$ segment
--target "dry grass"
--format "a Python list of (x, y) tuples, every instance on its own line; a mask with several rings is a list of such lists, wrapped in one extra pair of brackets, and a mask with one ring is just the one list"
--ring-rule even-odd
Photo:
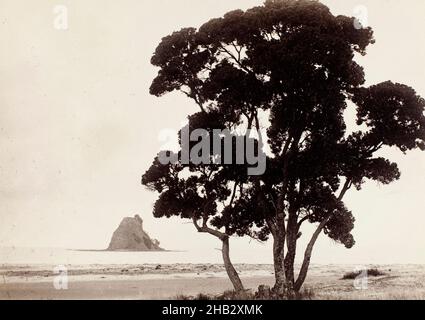
[[(358, 278), (362, 273), (362, 271), (356, 271), (352, 272), (349, 272), (344, 274), (341, 280), (353, 280)], [(367, 275), (370, 277), (375, 277), (384, 276), (387, 274), (381, 271), (376, 268), (372, 268), (367, 270)]]
[(216, 300), (220, 301), (225, 300), (254, 300), (255, 298), (254, 294), (249, 290), (246, 290), (248, 291), (242, 293), (238, 293), (232, 290), (228, 290), (224, 292), (224, 293), (216, 295), (199, 294), (195, 296), (189, 296), (183, 295), (181, 294), (176, 297), (176, 300), (203, 300), (201, 301)]
[[(368, 276), (365, 280), (364, 286), (359, 288), (355, 275), (359, 274), (355, 271), (349, 273), (349, 269), (354, 270), (354, 266), (328, 265), (322, 266), (314, 265), (310, 270), (304, 288), (298, 296), (293, 299), (306, 300), (425, 300), (425, 266), (421, 265), (389, 265), (371, 266), (365, 267), (368, 271)], [(217, 300), (239, 300), (244, 298), (237, 296), (230, 290), (222, 294), (196, 297), (185, 297), (191, 299), (198, 298)], [(245, 299), (255, 299), (255, 295), (251, 294), (257, 289), (254, 288)], [(273, 278), (271, 278), (268, 285), (272, 284)], [(343, 279), (340, 278), (343, 273)]]
[[(368, 276), (365, 280), (365, 286), (360, 286), (356, 277), (352, 278), (352, 274), (358, 274), (356, 271), (352, 272), (347, 272), (340, 266), (322, 266), (313, 268), (307, 281), (308, 285), (312, 287), (316, 294), (314, 299), (341, 300), (425, 300), (425, 266), (421, 265), (382, 265), (380, 266), (371, 266), (367, 268), (368, 272)], [(338, 275), (344, 274), (343, 281)]]
[[(232, 290), (228, 290), (221, 294), (213, 295), (199, 294), (195, 296), (178, 295), (175, 300), (200, 300), (204, 301), (211, 300), (221, 301), (250, 300), (265, 300), (264, 298), (258, 298), (256, 294), (254, 294), (251, 290), (247, 290), (244, 292), (236, 292)], [(315, 296), (314, 291), (310, 288), (304, 288), (299, 292), (294, 295), (286, 297), (286, 300), (313, 300), (314, 296)], [(267, 300), (272, 300), (276, 298), (270, 297)]]

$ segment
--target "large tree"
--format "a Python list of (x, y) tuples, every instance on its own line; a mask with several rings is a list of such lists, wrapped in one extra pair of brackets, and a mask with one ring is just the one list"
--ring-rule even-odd
[[(216, 166), (218, 185), (235, 187), (235, 194), (223, 191), (232, 200), (227, 202), (217, 219), (212, 220), (217, 229), (227, 229), (228, 234), (247, 235), (263, 240), (272, 237), (276, 284), (273, 290), (278, 294), (283, 294), (285, 290), (298, 291), (306, 279), (313, 248), (321, 232), (350, 248), (355, 244), (352, 234), (354, 217), (343, 202), (345, 194), (353, 187), (359, 190), (367, 178), (387, 184), (401, 177), (397, 165), (378, 155), (383, 147), (393, 147), (405, 152), (414, 149), (425, 149), (425, 101), (410, 87), (389, 81), (364, 88), (365, 77), (363, 69), (355, 60), (356, 55), (365, 55), (367, 46), (374, 42), (372, 29), (360, 28), (355, 19), (344, 16), (334, 16), (326, 6), (316, 1), (300, 0), (268, 0), (263, 5), (245, 11), (237, 10), (206, 23), (198, 29), (187, 28), (163, 38), (152, 59), (152, 64), (160, 68), (150, 90), (156, 97), (175, 90), (181, 91), (199, 106), (200, 112), (194, 115), (198, 127), (233, 129), (237, 127), (267, 129), (266, 137), (260, 141), (269, 147), (266, 172), (258, 176), (249, 176), (231, 165), (231, 175), (221, 173), (229, 170), (228, 166)], [(301, 227), (306, 221), (317, 225), (309, 241), (299, 273), (295, 273), (294, 264)], [(349, 103), (356, 105), (358, 127), (354, 132), (347, 130), (344, 113)], [(188, 216), (198, 218), (206, 214), (201, 203), (193, 202)], [(169, 189), (156, 189), (161, 192), (160, 198), (169, 196)], [(171, 202), (160, 208), (165, 211), (178, 204)], [(187, 185), (180, 185), (173, 193), (186, 189)], [(208, 215), (215, 218), (216, 212), (209, 211)], [(169, 179), (171, 172), (160, 178)]]

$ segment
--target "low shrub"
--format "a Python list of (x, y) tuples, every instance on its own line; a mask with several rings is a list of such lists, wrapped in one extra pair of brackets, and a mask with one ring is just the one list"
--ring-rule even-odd
[[(362, 273), (362, 271), (355, 271), (357, 272), (353, 272), (345, 273), (341, 279), (342, 280), (353, 280), (359, 277)], [(381, 271), (376, 268), (372, 268), (367, 270), (367, 275), (373, 277), (383, 276), (386, 275), (385, 273)]]

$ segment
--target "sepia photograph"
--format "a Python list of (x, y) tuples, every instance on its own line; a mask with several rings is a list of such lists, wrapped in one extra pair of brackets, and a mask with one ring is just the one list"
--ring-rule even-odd
[[(193, 318), (200, 315), (265, 315), (263, 301), (312, 300), (425, 300), (425, 18), (425, 0), (83, 0), (0, 0), (0, 285), (0, 300), (113, 300), (162, 301), (157, 314)], [(230, 308), (224, 304), (199, 306), (193, 301), (234, 301)]]

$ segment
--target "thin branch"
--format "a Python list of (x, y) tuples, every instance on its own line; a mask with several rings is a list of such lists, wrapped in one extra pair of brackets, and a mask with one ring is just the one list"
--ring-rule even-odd
[(219, 231), (208, 227), (207, 224), (207, 220), (204, 216), (202, 226), (199, 226), (197, 219), (194, 216), (192, 219), (194, 225), (198, 232), (203, 233), (208, 233), (215, 236), (221, 240), (225, 240), (229, 236)]
[(224, 51), (220, 51), (229, 55), (240, 68), (250, 74), (253, 74), (254, 76), (254, 72), (247, 68), (241, 63), (240, 59), (236, 58), (235, 55), (234, 55), (222, 45), (220, 45), (220, 48)]
[(236, 181), (233, 188), (232, 196), (229, 204), (230, 208), (233, 204), (235, 197), (238, 184)]
[(194, 94), (190, 92), (188, 92), (180, 88), (179, 91), (183, 93), (188, 97), (194, 100), (196, 104), (200, 107), (201, 111), (205, 113), (206, 111), (204, 107), (197, 97), (196, 94)]
[(307, 221), (310, 217), (310, 215), (308, 215), (304, 216), (301, 220), (300, 219), (297, 225), (297, 230), (298, 232), (303, 222)]
[(352, 186), (352, 182), (351, 178), (347, 178), (345, 183), (341, 191), (339, 196), (338, 197), (338, 201), (342, 201), (342, 200), (346, 193), (351, 187)]

